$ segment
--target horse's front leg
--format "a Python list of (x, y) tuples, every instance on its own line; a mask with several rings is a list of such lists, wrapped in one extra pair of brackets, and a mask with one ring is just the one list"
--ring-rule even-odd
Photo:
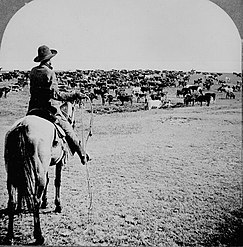
[(60, 213), (61, 213), (62, 207), (61, 209), (60, 198), (60, 194), (61, 178), (61, 174), (62, 164), (60, 161), (56, 166), (56, 171), (55, 186), (56, 190), (55, 201), (56, 209), (55, 207), (55, 212)]

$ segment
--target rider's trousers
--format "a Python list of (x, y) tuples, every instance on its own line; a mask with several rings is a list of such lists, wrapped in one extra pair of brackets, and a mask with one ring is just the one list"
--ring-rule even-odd
[(73, 128), (66, 118), (61, 112), (60, 110), (57, 110), (57, 112), (55, 115), (57, 120), (56, 121), (57, 124), (61, 126), (64, 131), (66, 135), (66, 139), (70, 148), (71, 153), (74, 154), (76, 151), (80, 158), (85, 156), (85, 153), (80, 141)]

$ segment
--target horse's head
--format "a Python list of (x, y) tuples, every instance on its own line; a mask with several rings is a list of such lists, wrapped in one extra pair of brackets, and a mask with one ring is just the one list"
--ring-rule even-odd
[(77, 105), (81, 102), (79, 102), (75, 100), (76, 101), (70, 102), (64, 102), (60, 107), (61, 110), (63, 114), (67, 119), (74, 129), (75, 123), (75, 113)]

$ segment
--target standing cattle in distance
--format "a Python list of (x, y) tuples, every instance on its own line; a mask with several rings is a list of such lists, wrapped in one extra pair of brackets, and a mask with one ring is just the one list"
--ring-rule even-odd
[(132, 95), (121, 94), (117, 96), (117, 99), (121, 101), (121, 105), (124, 105), (124, 102), (130, 102), (132, 106), (133, 100), (133, 95)]

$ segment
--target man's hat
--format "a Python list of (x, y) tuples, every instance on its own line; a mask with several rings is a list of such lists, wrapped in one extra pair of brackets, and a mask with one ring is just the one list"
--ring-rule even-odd
[(38, 56), (34, 58), (34, 62), (41, 62), (47, 60), (49, 60), (57, 54), (57, 51), (53, 49), (49, 49), (46, 45), (43, 45), (38, 48)]

